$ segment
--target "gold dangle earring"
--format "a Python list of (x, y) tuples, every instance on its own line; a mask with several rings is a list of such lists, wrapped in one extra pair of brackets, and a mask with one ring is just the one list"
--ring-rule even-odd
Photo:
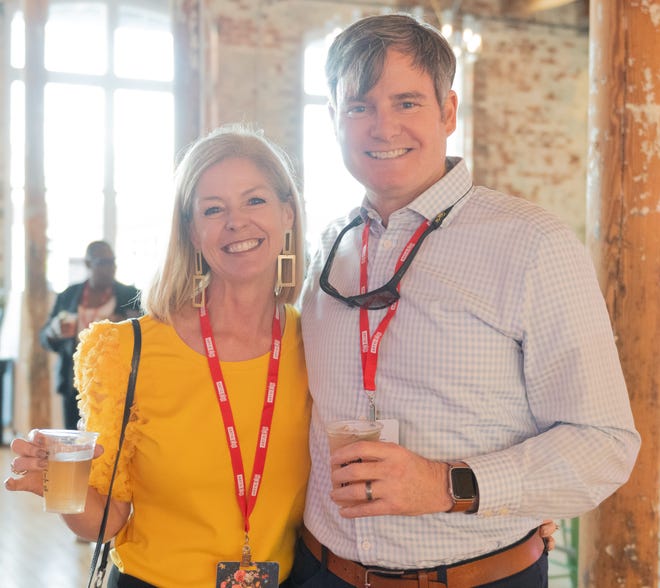
[(275, 295), (279, 296), (283, 287), (295, 287), (295, 270), (296, 256), (293, 249), (293, 230), (287, 230), (284, 235), (284, 245), (282, 251), (278, 256), (277, 263), (277, 280), (275, 288)]
[(193, 283), (192, 306), (195, 308), (200, 308), (205, 307), (206, 303), (205, 298), (205, 290), (203, 268), (203, 257), (201, 251), (197, 250), (195, 252), (195, 272), (193, 276)]

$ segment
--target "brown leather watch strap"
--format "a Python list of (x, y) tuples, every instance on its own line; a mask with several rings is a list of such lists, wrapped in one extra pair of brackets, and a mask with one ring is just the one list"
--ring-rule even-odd
[[(448, 475), (449, 493), (450, 497), (453, 501), (453, 506), (447, 512), (451, 513), (456, 512), (463, 512), (468, 514), (475, 513), (478, 509), (479, 500), (478, 485), (471, 468), (465, 462), (448, 462)], [(460, 497), (461, 488), (454, 488), (453, 481), (452, 470), (466, 470), (472, 477), (474, 489), (474, 496), (466, 497)]]

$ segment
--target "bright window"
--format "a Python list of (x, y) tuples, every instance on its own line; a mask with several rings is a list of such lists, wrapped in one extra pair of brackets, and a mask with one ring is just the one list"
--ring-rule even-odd
[(103, 2), (74, 2), (70, 3), (50, 3), (45, 33), (45, 66), (48, 71), (100, 75), (106, 72), (107, 64), (107, 8)]
[(341, 153), (335, 138), (328, 109), (326, 84), (324, 74), (324, 64), (328, 49), (333, 39), (341, 31), (337, 29), (322, 39), (310, 43), (305, 50), (304, 61), (304, 76), (305, 100), (303, 130), (304, 187), (307, 227), (307, 237), (311, 251), (315, 249), (321, 230), (332, 220), (345, 215), (354, 207), (360, 205), (364, 192), (362, 186), (350, 175), (343, 165)]
[[(44, 165), (48, 227), (47, 279), (56, 292), (85, 277), (83, 259), (88, 242), (104, 238), (114, 246), (117, 259), (117, 279), (143, 288), (147, 285), (169, 228), (165, 226), (171, 213), (171, 182), (174, 153), (173, 42), (168, 2), (143, 3), (136, 0), (51, 1), (45, 30)], [(24, 166), (24, 84), (25, 26), (21, 12), (14, 13), (11, 27), (10, 74), (10, 142), (12, 205), (12, 288), (19, 291), (24, 287), (23, 204)]]

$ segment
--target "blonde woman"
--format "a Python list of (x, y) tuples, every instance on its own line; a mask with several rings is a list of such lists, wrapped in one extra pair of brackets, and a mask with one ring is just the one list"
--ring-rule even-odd
[[(285, 582), (291, 568), (296, 534), (301, 524), (309, 461), (307, 440), (310, 405), (298, 313), (291, 305), (299, 295), (304, 261), (303, 212), (287, 157), (260, 134), (236, 126), (217, 130), (192, 145), (178, 166), (172, 230), (165, 261), (145, 299), (146, 315), (140, 319), (143, 342), (132, 417), (127, 430), (112, 496), (106, 539), (115, 537), (110, 586), (179, 588), (223, 585), (227, 582), (260, 582), (263, 587)], [(62, 515), (68, 526), (81, 537), (96, 540), (116, 451), (133, 343), (131, 324), (101, 322), (82, 334), (75, 364), (81, 407), (88, 429), (100, 432), (99, 442), (106, 450), (93, 463), (86, 510), (81, 515)], [(13, 470), (26, 474), (7, 482), (8, 489), (40, 493), (44, 454), (41, 448), (24, 440), (15, 440)], [(241, 496), (239, 480), (249, 490)]]

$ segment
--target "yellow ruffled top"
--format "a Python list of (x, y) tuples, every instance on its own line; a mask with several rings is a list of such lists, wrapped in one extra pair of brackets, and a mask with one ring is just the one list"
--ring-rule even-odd
[[(244, 540), (243, 521), (234, 491), (233, 473), (222, 419), (206, 357), (184, 344), (172, 327), (147, 316), (141, 318), (142, 350), (133, 407), (113, 491), (114, 498), (132, 502), (132, 516), (115, 539), (114, 561), (126, 573), (163, 588), (215, 587), (217, 563), (224, 561), (239, 561)], [(250, 521), (250, 542), (254, 561), (277, 561), (280, 566), (280, 583), (289, 576), (297, 530), (302, 523), (305, 490), (309, 470), (308, 433), (310, 406), (299, 319), (296, 309), (287, 305), (276, 401), (270, 441), (261, 488)], [(80, 392), (79, 404), (89, 430), (98, 430), (105, 453), (93, 462), (90, 484), (102, 493), (107, 493), (118, 442), (133, 345), (131, 322), (113, 323), (104, 320), (82, 333), (75, 359), (76, 386)], [(238, 435), (247, 479), (251, 477), (266, 384), (269, 353), (249, 361), (221, 363)]]
[[(95, 461), (90, 476), (90, 484), (103, 494), (107, 495), (116, 456), (123, 417), (127, 386), (131, 368), (132, 347), (128, 348), (125, 341), (121, 349), (119, 334), (126, 327), (106, 320), (80, 333), (80, 343), (74, 356), (75, 366), (75, 387), (83, 392), (78, 395), (79, 410), (86, 422), (86, 430), (101, 431), (98, 443), (104, 447), (104, 453)], [(130, 502), (132, 493), (126, 464), (131, 460), (138, 442), (140, 427), (134, 426), (138, 421), (138, 404), (133, 404), (113, 488), (113, 497), (122, 501)], [(128, 349), (129, 354), (128, 358), (124, 357)], [(132, 326), (130, 332), (132, 338)]]

